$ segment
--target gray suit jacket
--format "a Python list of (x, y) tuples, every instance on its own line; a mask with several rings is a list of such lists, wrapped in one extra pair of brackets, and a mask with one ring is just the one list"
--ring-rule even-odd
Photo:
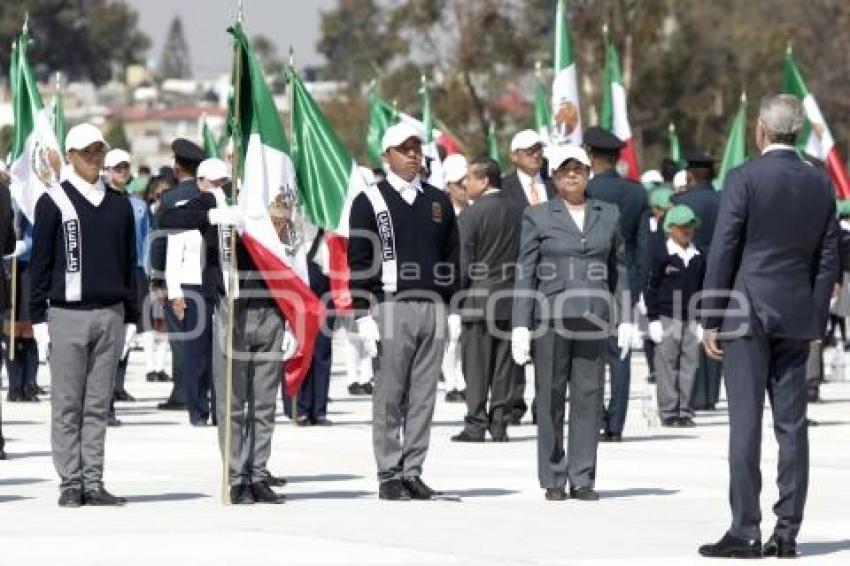
[[(512, 326), (532, 328), (535, 322), (548, 319), (585, 318), (603, 327), (619, 322), (629, 311), (627, 302), (629, 283), (626, 262), (625, 245), (619, 229), (619, 212), (615, 205), (592, 199), (587, 200), (584, 223), (584, 230), (580, 231), (568, 212), (562, 199), (556, 198), (548, 202), (526, 209), (523, 220), (517, 279), (513, 307)], [(615, 300), (620, 312), (612, 312)]]

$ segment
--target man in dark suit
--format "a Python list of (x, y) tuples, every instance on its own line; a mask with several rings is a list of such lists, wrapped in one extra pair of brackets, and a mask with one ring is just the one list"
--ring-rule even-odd
[[(620, 230), (625, 246), (631, 305), (635, 304), (645, 284), (648, 271), (646, 263), (648, 255), (646, 251), (648, 233), (649, 207), (645, 189), (637, 183), (621, 177), (616, 170), (619, 153), (624, 144), (614, 134), (600, 127), (591, 127), (584, 134), (584, 142), (588, 147), (594, 176), (587, 185), (587, 197), (616, 205), (619, 210)], [(601, 441), (621, 441), (627, 412), (630, 386), (630, 355), (622, 342), (623, 336), (608, 338), (608, 362), (610, 366), (611, 395), (607, 409), (603, 406), (601, 428)]]
[[(511, 160), (517, 170), (513, 173), (502, 178), (501, 190), (504, 197), (515, 205), (520, 213), (519, 220), (521, 228), (521, 213), (529, 206), (550, 200), (556, 196), (556, 191), (544, 168), (543, 143), (539, 134), (532, 130), (523, 130), (514, 135), (511, 142)], [(512, 371), (509, 392), (508, 411), (510, 424), (519, 425), (527, 409), (524, 399), (526, 381), (525, 368), (515, 365)], [(534, 414), (534, 404), (532, 404), (532, 414)]]
[(510, 328), (512, 302), (511, 297), (515, 279), (514, 268), (519, 251), (521, 212), (499, 189), (501, 174), (497, 163), (488, 157), (480, 157), (470, 162), (465, 180), (466, 194), (473, 203), (459, 218), (461, 238), (461, 284), (463, 291), (461, 304), (463, 369), (466, 382), (467, 413), (464, 430), (451, 439), (457, 442), (482, 442), (488, 429), (494, 442), (507, 442), (508, 438), (506, 431), (510, 416), (506, 409), (511, 378), (515, 365), (511, 357)]
[[(834, 189), (826, 175), (801, 159), (793, 147), (804, 122), (801, 101), (790, 95), (774, 95), (762, 100), (756, 130), (756, 142), (762, 156), (730, 172), (724, 185), (715, 233), (708, 259), (704, 290), (724, 295), (703, 298), (705, 336), (703, 342), (708, 356), (723, 359), (730, 418), (730, 442), (729, 447), (731, 526), (719, 543), (701, 546), (700, 555), (711, 557), (796, 557), (796, 537), (802, 521), (808, 483), (808, 440), (806, 410), (806, 362), (810, 342), (823, 336), (838, 263)], [(773, 509), (778, 519), (771, 539), (761, 548), (760, 467), (762, 416), (766, 390), (770, 398), (775, 433), (779, 449), (777, 485), (780, 498)]]
[[(693, 241), (696, 246), (708, 254), (720, 204), (720, 193), (716, 191), (713, 182), (715, 174), (713, 158), (697, 150), (690, 150), (683, 153), (686, 166), (688, 186), (686, 190), (671, 197), (671, 202), (675, 205), (683, 204), (691, 208), (700, 221), (696, 228)], [(699, 364), (695, 378), (692, 405), (696, 410), (714, 410), (720, 394), (721, 366), (718, 362), (709, 358), (703, 351), (700, 355)]]
[[(16, 248), (16, 238), (14, 230), (14, 213), (12, 208), (10, 192), (5, 171), (0, 171), (0, 254), (5, 255), (13, 253)], [(8, 306), (6, 302), (7, 293), (5, 276), (0, 272), (0, 322), (4, 322), (4, 316)], [(6, 454), (4, 450), (5, 441), (2, 432), (2, 410), (0, 406), (0, 460), (6, 459)], [(14, 325), (14, 313), (11, 313), (12, 323)]]
[[(152, 227), (154, 231), (160, 229), (162, 214), (180, 204), (185, 203), (200, 194), (195, 177), (199, 166), (206, 156), (201, 148), (189, 140), (178, 138), (171, 144), (174, 157), (174, 168), (178, 184), (162, 194), (161, 203), (154, 218)], [(183, 325), (176, 315), (169, 301), (163, 299), (165, 319), (168, 331), (171, 338), (173, 387), (168, 399), (157, 406), (164, 410), (184, 410), (186, 401), (183, 383), (183, 367), (184, 341), (172, 338), (182, 332)], [(161, 234), (152, 240), (150, 248), (150, 259), (151, 267), (158, 276), (152, 275), (151, 285), (164, 296), (164, 274), (167, 250), (167, 244), (165, 235)]]

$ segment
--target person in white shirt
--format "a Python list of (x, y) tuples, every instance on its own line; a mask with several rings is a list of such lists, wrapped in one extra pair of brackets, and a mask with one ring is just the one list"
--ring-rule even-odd
[[(186, 339), (184, 345), (183, 370), (187, 409), (192, 426), (206, 426), (212, 416), (212, 424), (215, 424), (215, 401), (216, 395), (212, 377), (212, 317), (214, 306), (212, 300), (203, 296), (202, 289), (202, 267), (203, 239), (198, 229), (168, 235), (165, 274), (167, 297), (176, 316), (182, 323)], [(221, 159), (211, 158), (202, 162), (198, 168), (197, 177), (198, 188), (202, 191), (218, 193), (217, 200), (225, 198), (221, 188), (231, 180), (227, 165)]]

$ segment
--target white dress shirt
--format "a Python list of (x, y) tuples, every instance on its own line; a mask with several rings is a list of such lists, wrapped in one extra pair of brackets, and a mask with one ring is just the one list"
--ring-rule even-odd
[(68, 169), (66, 178), (92, 205), (99, 206), (104, 199), (106, 189), (104, 183), (100, 178), (93, 184), (88, 182), (81, 177), (71, 168)]
[(565, 203), (566, 208), (579, 230), (583, 232), (584, 228), (585, 212), (586, 208), (585, 205), (578, 207), (573, 207)]
[(676, 255), (681, 258), (686, 268), (692, 258), (701, 254), (692, 243), (686, 248), (684, 248), (675, 242), (672, 238), (667, 238), (666, 245), (668, 253), (672, 255)]
[(773, 143), (764, 148), (761, 155), (764, 155), (771, 151), (775, 151), (779, 150), (784, 151), (796, 151), (796, 148), (790, 145), (778, 143)]
[(533, 184), (537, 187), (538, 203), (546, 202), (548, 198), (545, 185), (539, 172), (532, 178), (518, 169), (517, 171), (517, 175), (526, 197), (529, 203), (533, 202), (531, 193)]
[(167, 294), (169, 300), (182, 297), (183, 293), (181, 285), (202, 285), (202, 260), (201, 255), (203, 247), (203, 239), (198, 229), (167, 235), (167, 242), (165, 275)]
[(412, 205), (419, 193), (423, 192), (421, 181), (418, 175), (409, 183), (390, 170), (387, 174), (386, 180), (400, 195), (405, 202), (409, 205)]

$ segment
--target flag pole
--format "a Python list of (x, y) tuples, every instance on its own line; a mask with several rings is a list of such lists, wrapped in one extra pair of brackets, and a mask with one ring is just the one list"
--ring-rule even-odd
[[(232, 436), (233, 356), (235, 292), (238, 282), (236, 258), (237, 230), (231, 226), (230, 255), (228, 263), (227, 310), (227, 318), (225, 354), (225, 408), (224, 412), (225, 420), (221, 497), (223, 505), (230, 505), (229, 489)], [(241, 182), (240, 163), (241, 154), (239, 141), (237, 136), (242, 134), (235, 128), (231, 128), (234, 146), (232, 169), (233, 182), (232, 195), (232, 204), (236, 203)], [(233, 107), (238, 113), (241, 85), (241, 59), (239, 47), (234, 46), (233, 79), (234, 99)], [(241, 24), (243, 20), (243, 1), (239, 0), (238, 4), (237, 23)]]
[[(289, 51), (289, 56), (288, 63), (290, 80), (287, 92), (289, 111), (289, 138), (293, 144), (295, 143), (294, 126), (294, 103), (295, 99), (294, 94), (294, 76), (295, 72), (294, 61), (294, 47), (290, 44)], [(293, 424), (298, 422), (298, 393), (290, 399), (291, 407), (291, 412)], [(285, 370), (282, 386), (285, 392), (286, 389)]]

